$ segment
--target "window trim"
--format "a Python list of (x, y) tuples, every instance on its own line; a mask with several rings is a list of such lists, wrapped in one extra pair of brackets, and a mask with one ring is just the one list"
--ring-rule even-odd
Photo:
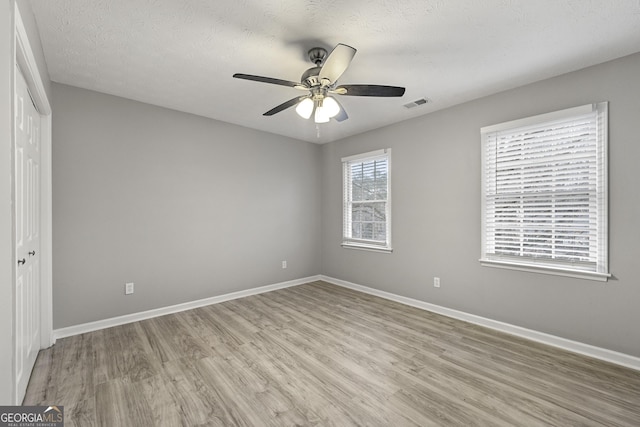
[(554, 267), (548, 265), (544, 266), (540, 265), (533, 265), (514, 262), (480, 259), (481, 265), (487, 267), (491, 267), (512, 270), (514, 270), (537, 273), (583, 279), (606, 282), (612, 275), (608, 273), (601, 273), (582, 270), (575, 270), (566, 268)]
[[(391, 214), (392, 210), (391, 171), (391, 148), (387, 148), (341, 158), (342, 166), (343, 204), (342, 209), (342, 238), (341, 245), (343, 248), (385, 253), (390, 253), (393, 251), (392, 246), (392, 221)], [(382, 157), (386, 158), (387, 164), (387, 190), (386, 207), (385, 211), (386, 215), (386, 244), (376, 244), (369, 241), (350, 238), (346, 238), (347, 220), (347, 204), (349, 203), (348, 196), (347, 181), (346, 181), (348, 164), (355, 161), (362, 162), (381, 158)]]
[[(608, 261), (608, 117), (608, 102), (600, 102), (511, 121), (481, 128), (481, 154), (482, 158), (481, 187), (481, 255), (479, 260), (482, 266), (547, 274), (606, 282), (610, 277)], [(485, 147), (487, 134), (514, 129), (578, 116), (587, 114), (597, 112), (597, 156), (602, 170), (597, 183), (596, 193), (600, 201), (598, 239), (598, 250), (602, 252), (601, 263), (596, 265), (597, 271), (590, 270), (570, 267), (567, 263), (555, 265), (553, 259), (547, 262), (537, 263), (516, 257), (500, 256), (490, 257), (486, 252), (487, 247), (486, 212), (487, 208), (486, 199), (486, 156)]]

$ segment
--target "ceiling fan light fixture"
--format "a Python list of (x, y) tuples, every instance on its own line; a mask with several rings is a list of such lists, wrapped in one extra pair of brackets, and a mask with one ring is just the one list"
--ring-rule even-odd
[(311, 117), (313, 110), (314, 106), (314, 102), (309, 98), (306, 98), (303, 100), (297, 105), (296, 110), (297, 114), (301, 116), (301, 117), (305, 119), (309, 119)]
[(336, 116), (340, 111), (340, 107), (336, 100), (331, 97), (325, 97), (316, 101), (315, 115), (314, 117), (315, 123), (324, 123), (328, 122), (331, 118)]
[(329, 122), (330, 118), (327, 114), (327, 113), (324, 107), (318, 106), (315, 111), (315, 115), (314, 119), (315, 123), (325, 123)]
[(328, 117), (331, 118), (335, 117), (340, 111), (340, 107), (336, 100), (334, 98), (330, 97), (325, 97), (323, 101), (323, 103), (322, 107), (325, 111)]

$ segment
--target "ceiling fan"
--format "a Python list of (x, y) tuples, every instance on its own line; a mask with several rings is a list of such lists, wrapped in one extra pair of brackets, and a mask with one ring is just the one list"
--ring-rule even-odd
[(356, 48), (343, 44), (338, 44), (327, 57), (326, 49), (316, 47), (308, 51), (309, 59), (316, 65), (303, 73), (300, 83), (268, 77), (237, 73), (232, 76), (236, 78), (291, 87), (299, 90), (308, 91), (305, 95), (295, 97), (262, 114), (266, 116), (271, 116), (296, 105), (296, 111), (302, 118), (309, 119), (313, 114), (315, 123), (327, 123), (332, 117), (339, 122), (346, 120), (348, 116), (344, 109), (333, 95), (387, 97), (402, 97), (405, 91), (405, 87), (379, 85), (351, 84), (337, 86), (337, 81), (349, 66), (356, 52)]

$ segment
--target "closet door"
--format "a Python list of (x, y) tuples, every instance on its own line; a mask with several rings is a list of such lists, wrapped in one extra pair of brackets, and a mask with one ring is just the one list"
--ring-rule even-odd
[(15, 108), (15, 221), (16, 233), (15, 237), (17, 264), (16, 270), (14, 323), (15, 331), (15, 360), (16, 394), (20, 403), (24, 396), (39, 349), (40, 339), (40, 183), (40, 155), (41, 151), (40, 128), (40, 116), (33, 103), (28, 91), (26, 82), (19, 68), (16, 67)]

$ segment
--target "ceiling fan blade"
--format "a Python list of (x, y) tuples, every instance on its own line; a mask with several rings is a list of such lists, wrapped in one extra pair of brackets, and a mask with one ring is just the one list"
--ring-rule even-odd
[(302, 96), (300, 97), (296, 97), (289, 100), (279, 105), (268, 111), (263, 114), (265, 116), (271, 116), (297, 104), (307, 97), (308, 96)]
[(320, 71), (319, 76), (320, 80), (329, 80), (330, 83), (335, 83), (348, 67), (354, 56), (357, 51), (353, 47), (343, 44), (338, 44), (331, 52), (326, 59)]
[(237, 73), (232, 76), (236, 78), (254, 81), (273, 84), (302, 89), (306, 90), (306, 87), (300, 83), (279, 79), (267, 77), (245, 74)]
[(332, 92), (342, 95), (353, 96), (363, 96), (386, 97), (400, 97), (404, 95), (405, 89), (404, 87), (377, 85), (364, 85), (357, 84), (353, 85), (342, 85), (336, 88)]
[(341, 103), (333, 97), (332, 97), (336, 102), (339, 105), (340, 109), (339, 113), (335, 116), (332, 118), (336, 120), (336, 121), (341, 122), (349, 118), (346, 112), (346, 111)]

